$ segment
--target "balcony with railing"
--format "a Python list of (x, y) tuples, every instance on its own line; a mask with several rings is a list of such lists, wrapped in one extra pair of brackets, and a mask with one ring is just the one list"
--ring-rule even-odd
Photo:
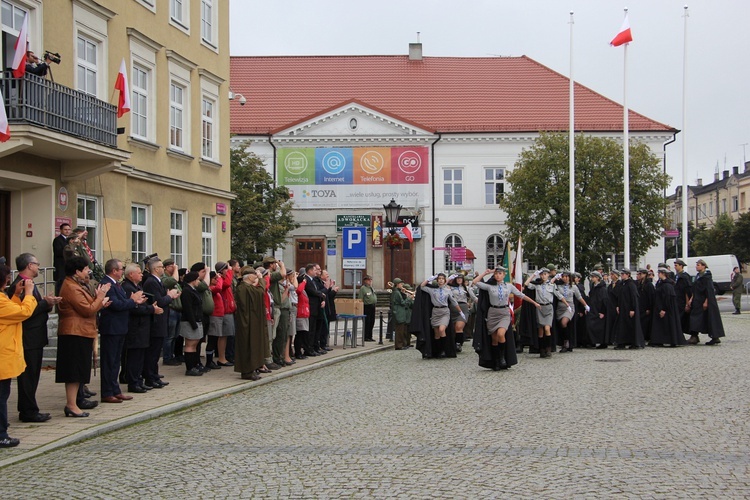
[(62, 164), (62, 179), (82, 179), (116, 168), (130, 157), (128, 152), (117, 149), (117, 107), (88, 94), (35, 75), (27, 73), (20, 78), (14, 78), (11, 71), (4, 71), (0, 82), (12, 140), (0, 146), (0, 157), (22, 151), (39, 156), (60, 160)]

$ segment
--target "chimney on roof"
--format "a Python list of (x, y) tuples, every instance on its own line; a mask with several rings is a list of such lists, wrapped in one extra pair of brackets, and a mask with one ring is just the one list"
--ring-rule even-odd
[(739, 168), (738, 166), (734, 166), (733, 169), (733, 175), (738, 175)]
[(728, 178), (729, 176), (729, 170), (724, 170), (722, 173), (722, 180), (724, 180)]
[(745, 173), (750, 172), (750, 161), (746, 161), (744, 165), (744, 171)]
[(422, 45), (420, 41), (420, 32), (417, 32), (417, 43), (409, 43), (409, 61), (420, 61), (423, 59), (422, 52)]
[(697, 186), (699, 187), (703, 186), (703, 182), (702, 178), (698, 178), (696, 182)]
[(714, 182), (720, 181), (719, 180), (719, 173), (717, 170), (714, 174)]

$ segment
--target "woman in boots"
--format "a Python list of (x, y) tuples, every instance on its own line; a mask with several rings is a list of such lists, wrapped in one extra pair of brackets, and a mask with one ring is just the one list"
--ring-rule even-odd
[[(447, 330), (450, 322), (450, 309), (460, 310), (460, 307), (453, 297), (446, 283), (446, 275), (442, 272), (423, 281), (420, 286), (420, 290), (428, 294), (432, 306), (430, 314), (430, 326), (434, 337), (432, 341), (431, 357), (455, 357), (455, 349), (454, 340), (450, 339), (451, 345), (447, 345), (448, 334)], [(433, 280), (437, 280), (437, 287), (428, 286)]]
[[(492, 357), (494, 361), (493, 371), (507, 368), (505, 355), (506, 333), (510, 325), (511, 315), (508, 307), (510, 296), (514, 295), (534, 305), (538, 308), (542, 307), (535, 301), (525, 295), (514, 286), (503, 281), (507, 270), (503, 267), (498, 267), (493, 270), (488, 269), (482, 274), (475, 277), (472, 283), (482, 290), (488, 292), (489, 304), (486, 317), (487, 332), (491, 339)], [(492, 274), (494, 282), (485, 283), (483, 277)]]
[(180, 327), (180, 336), (184, 337), (185, 345), (184, 343), (183, 353), (185, 360), (187, 376), (200, 376), (204, 373), (198, 369), (197, 366), (200, 360), (197, 348), (199, 340), (203, 338), (203, 326), (202, 321), (203, 313), (202, 298), (196, 289), (200, 279), (198, 272), (192, 271), (185, 275), (182, 298), (182, 313)]
[(557, 341), (561, 343), (560, 353), (571, 352), (576, 345), (576, 327), (574, 319), (575, 315), (575, 302), (580, 303), (584, 308), (587, 314), (590, 309), (586, 302), (583, 298), (578, 287), (571, 283), (571, 273), (567, 271), (563, 271), (561, 275), (561, 280), (557, 284), (557, 290), (564, 299), (559, 301), (556, 312), (556, 316), (559, 326), (560, 336)]
[[(568, 305), (563, 296), (557, 291), (557, 287), (549, 281), (549, 269), (543, 268), (531, 274), (525, 283), (525, 286), (536, 291), (536, 302), (540, 306), (537, 310), (538, 331), (540, 358), (547, 358), (551, 357), (551, 328), (554, 316), (553, 305), (553, 301), (555, 296), (567, 306)], [(531, 281), (537, 278), (541, 278), (541, 283), (532, 283)]]
[(456, 352), (461, 352), (464, 341), (464, 331), (469, 317), (470, 303), (477, 300), (474, 294), (465, 284), (465, 279), (463, 274), (456, 274), (447, 282), (452, 294), (459, 306), (460, 310), (451, 312), (451, 321), (454, 325), (456, 348)]

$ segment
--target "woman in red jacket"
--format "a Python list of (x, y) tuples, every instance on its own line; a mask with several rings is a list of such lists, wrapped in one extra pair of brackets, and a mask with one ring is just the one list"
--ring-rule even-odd
[(206, 346), (206, 367), (212, 369), (219, 369), (222, 367), (214, 362), (213, 358), (218, 346), (218, 341), (222, 334), (223, 319), (225, 312), (221, 292), (223, 285), (223, 280), (221, 276), (215, 272), (211, 270), (209, 288), (213, 296), (214, 308), (213, 312), (209, 320), (210, 321), (207, 333), (208, 339)]
[[(294, 348), (295, 358), (300, 359), (307, 359), (303, 352), (306, 344), (310, 326), (310, 308), (308, 295), (305, 290), (306, 281), (300, 278), (296, 290), (298, 298), (296, 324), (296, 334), (294, 340)], [(304, 274), (304, 268), (301, 268), (299, 275), (301, 278)]]

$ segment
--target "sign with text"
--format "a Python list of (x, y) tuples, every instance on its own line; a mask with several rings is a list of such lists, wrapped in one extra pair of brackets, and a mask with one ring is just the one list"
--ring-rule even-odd
[(422, 206), (429, 206), (429, 148), (425, 146), (408, 147), (300, 148), (279, 148), (277, 152), (277, 176), (279, 184), (288, 187), (296, 208), (307, 209), (357, 207), (375, 207), (386, 203), (392, 198), (402, 204), (412, 204), (416, 201)]
[(366, 227), (369, 232), (371, 224), (371, 215), (347, 214), (337, 214), (336, 217), (336, 224), (337, 232), (342, 232), (342, 229), (347, 226), (362, 226)]
[(367, 253), (367, 227), (344, 227), (342, 233), (342, 244), (343, 242), (342, 257), (345, 259), (366, 259)]

